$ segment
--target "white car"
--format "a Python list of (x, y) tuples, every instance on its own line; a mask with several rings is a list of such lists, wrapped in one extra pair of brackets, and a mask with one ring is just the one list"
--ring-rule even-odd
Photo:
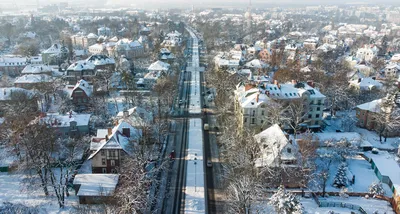
[(212, 163), (209, 159), (207, 162), (207, 167), (211, 168), (212, 167)]

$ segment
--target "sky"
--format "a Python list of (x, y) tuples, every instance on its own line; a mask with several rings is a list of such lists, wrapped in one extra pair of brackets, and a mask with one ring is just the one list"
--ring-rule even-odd
[[(249, 0), (5, 0), (0, 0), (0, 8), (4, 8), (16, 5), (20, 6), (23, 5), (36, 5), (38, 1), (40, 5), (51, 4), (49, 3), (67, 2), (72, 5), (76, 5), (84, 3), (84, 5), (96, 5), (100, 6), (105, 4), (110, 5), (117, 3), (120, 6), (136, 6), (142, 8), (154, 8), (154, 9), (178, 7), (183, 8), (189, 8), (193, 5), (195, 7), (245, 7), (249, 4)], [(297, 5), (310, 5), (343, 4), (355, 2), (362, 2), (370, 4), (387, 4), (400, 5), (400, 0), (278, 0), (252, 0), (253, 7), (269, 7), (274, 6)]]

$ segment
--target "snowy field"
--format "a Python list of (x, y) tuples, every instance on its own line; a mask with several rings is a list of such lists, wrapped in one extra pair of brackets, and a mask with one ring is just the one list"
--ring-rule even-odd
[[(347, 176), (350, 180), (354, 174), (355, 176), (355, 184), (347, 186), (348, 192), (368, 192), (368, 189), (372, 182), (378, 182), (379, 180), (372, 169), (370, 163), (358, 155), (348, 159), (346, 161), (348, 165)], [(328, 181), (327, 188), (326, 186), (326, 191), (331, 192), (337, 192), (340, 190), (332, 186), (335, 175), (337, 171), (338, 166), (337, 162), (336, 164), (332, 164), (329, 171), (330, 175)], [(392, 197), (392, 193), (389, 186), (383, 183), (383, 188), (384, 186), (386, 196)]]
[[(388, 202), (382, 200), (370, 199), (366, 199), (362, 197), (354, 197), (346, 198), (334, 197), (330, 197), (326, 199), (330, 202), (336, 202), (340, 203), (342, 202), (361, 206), (368, 214), (373, 214), (376, 210), (380, 214), (395, 214)], [(307, 214), (327, 214), (331, 211), (334, 211), (335, 214), (349, 214), (353, 212), (357, 214), (362, 214), (359, 211), (346, 208), (336, 207), (318, 207), (317, 203), (313, 199), (309, 198), (301, 198), (300, 196), (300, 200)], [(260, 201), (252, 205), (252, 209), (250, 213), (253, 214), (267, 213), (272, 214), (278, 214), (270, 204), (269, 206), (267, 201)]]
[(78, 205), (78, 198), (73, 191), (70, 191), (70, 196), (65, 198), (66, 207), (60, 210), (57, 201), (56, 196), (52, 196), (46, 197), (41, 189), (37, 189), (36, 191), (28, 190), (21, 184), (22, 178), (21, 174), (16, 174), (0, 173), (0, 206), (2, 206), (4, 202), (9, 202), (15, 204), (22, 204), (29, 207), (38, 207), (41, 214), (52, 213), (63, 214), (70, 213), (73, 207)]
[[(379, 140), (379, 136), (376, 132), (367, 130), (368, 129), (361, 128), (354, 125), (350, 131), (351, 132), (356, 132), (360, 134), (362, 139), (367, 141), (373, 145), (375, 147), (381, 149), (393, 149), (397, 148), (400, 142), (400, 138), (399, 137), (387, 138), (387, 141), (381, 143)], [(327, 124), (326, 129), (325, 127), (324, 133), (331, 132), (336, 132), (336, 130), (343, 130), (342, 123), (342, 118), (346, 117), (348, 116), (342, 115), (341, 116), (341, 112), (338, 112), (336, 117), (332, 117), (332, 119), (330, 120), (324, 120)], [(353, 117), (355, 117), (355, 111), (351, 113), (354, 113)]]
[[(330, 202), (341, 202), (348, 203), (361, 206), (368, 214), (371, 214), (377, 211), (381, 214), (385, 213), (388, 214), (395, 214), (390, 205), (387, 201), (372, 199), (368, 199), (361, 197), (352, 197), (346, 198), (334, 197), (330, 197), (326, 199)], [(336, 207), (319, 207), (313, 199), (301, 198), (301, 202), (306, 211), (310, 214), (326, 214), (330, 211), (334, 211), (335, 213), (342, 214), (348, 214), (351, 212), (357, 213), (361, 213), (358, 211), (346, 208)]]

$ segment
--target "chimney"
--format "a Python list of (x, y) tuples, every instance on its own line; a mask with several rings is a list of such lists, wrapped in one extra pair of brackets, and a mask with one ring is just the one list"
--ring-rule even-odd
[(270, 92), (267, 90), (266, 89), (265, 94), (269, 97), (270, 96)]
[(278, 80), (274, 80), (274, 85), (278, 85), (279, 84)]
[(291, 80), (292, 84), (295, 85), (297, 84), (297, 81), (295, 80)]
[(123, 117), (129, 117), (129, 113), (128, 110), (124, 110), (123, 113)]
[(108, 136), (111, 136), (112, 134), (112, 128), (108, 128)]
[(308, 80), (307, 82), (307, 86), (308, 84), (309, 86), (314, 88), (314, 82), (312, 80)]

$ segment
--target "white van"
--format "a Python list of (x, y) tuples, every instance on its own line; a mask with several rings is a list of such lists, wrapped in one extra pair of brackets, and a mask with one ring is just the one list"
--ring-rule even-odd
[(205, 123), (207, 124), (204, 124), (204, 130), (207, 131), (209, 130), (209, 124)]

